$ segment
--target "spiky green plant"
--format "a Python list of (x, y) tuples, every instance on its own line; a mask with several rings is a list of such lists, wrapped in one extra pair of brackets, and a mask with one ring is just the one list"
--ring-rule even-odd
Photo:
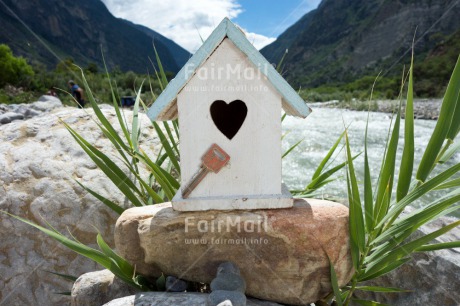
[[(433, 240), (460, 225), (460, 220), (412, 240), (410, 236), (422, 226), (440, 217), (460, 209), (460, 179), (450, 179), (460, 171), (460, 162), (446, 169), (439, 169), (433, 176), (433, 170), (451, 158), (460, 148), (459, 142), (454, 141), (460, 130), (460, 56), (459, 56), (443, 100), (439, 118), (416, 172), (415, 180), (412, 176), (414, 171), (414, 131), (413, 108), (413, 60), (409, 71), (405, 118), (403, 154), (397, 182), (395, 181), (396, 157), (400, 130), (401, 112), (401, 104), (395, 115), (395, 121), (386, 145), (377, 184), (373, 187), (367, 152), (367, 127), (365, 132), (363, 193), (360, 192), (347, 132), (345, 131), (346, 154), (348, 165), (346, 172), (350, 213), (349, 227), (352, 259), (355, 272), (349, 284), (343, 288), (339, 288), (333, 265), (331, 268), (331, 278), (333, 285), (333, 303), (346, 306), (352, 303), (360, 305), (384, 305), (377, 302), (357, 299), (354, 294), (356, 291), (393, 292), (404, 292), (404, 289), (366, 286), (360, 283), (377, 278), (396, 269), (410, 260), (413, 253), (460, 247), (460, 241), (430, 244)], [(425, 206), (403, 215), (405, 208), (421, 197), (435, 190), (453, 188), (454, 190)], [(321, 302), (331, 302), (330, 297)]]

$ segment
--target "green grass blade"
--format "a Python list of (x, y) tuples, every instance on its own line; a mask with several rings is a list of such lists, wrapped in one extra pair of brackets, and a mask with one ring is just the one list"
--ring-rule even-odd
[(355, 289), (357, 290), (375, 292), (412, 292), (411, 290), (407, 290), (393, 287), (389, 287), (371, 286), (357, 286)]
[(366, 300), (360, 299), (352, 299), (353, 302), (363, 306), (390, 306), (389, 304), (385, 304), (373, 301)]
[(161, 148), (159, 153), (157, 157), (156, 163), (158, 166), (162, 166), (165, 161), (167, 160), (168, 156), (168, 154), (166, 153), (161, 154), (164, 148)]
[(287, 113), (283, 113), (282, 117), (281, 118), (281, 122), (283, 122), (287, 116)]
[(325, 157), (321, 162), (317, 168), (315, 172), (312, 177), (312, 180), (316, 179), (322, 172), (327, 163), (330, 159), (345, 134), (345, 132), (343, 132), (328, 152)]
[[(164, 201), (163, 197), (159, 193), (155, 192), (151, 186), (143, 180), (140, 177), (136, 172), (135, 175), (138, 179), (140, 184), (144, 187), (145, 190), (148, 194), (157, 204), (159, 203), (163, 203)], [(169, 190), (167, 185), (161, 185), (162, 189), (161, 190), (165, 192), (167, 195), (170, 200), (175, 195)]]
[(165, 130), (166, 130), (167, 134), (168, 135), (170, 144), (172, 144), (172, 146), (174, 150), (176, 155), (179, 156), (179, 150), (177, 146), (177, 141), (178, 140), (174, 139), (171, 128), (167, 121), (163, 121), (163, 125)]
[(401, 162), (396, 195), (398, 201), (404, 197), (408, 192), (411, 183), (412, 177), (413, 168), (414, 160), (414, 122), (413, 99), (413, 63), (414, 55), (412, 49), (412, 54), (410, 71), (409, 76), (407, 98), (406, 102), (405, 117), (404, 142), (404, 146), (403, 151)]
[(335, 298), (336, 301), (339, 306), (343, 306), (343, 302), (341, 292), (339, 288), (339, 285), (335, 269), (332, 262), (327, 254), (326, 255), (327, 257), (329, 262), (330, 272), (331, 282), (331, 286), (332, 286)]
[(140, 192), (137, 187), (129, 178), (124, 171), (119, 168), (111, 159), (95, 147), (89, 143), (81, 136), (74, 130), (68, 125), (64, 123), (66, 127), (73, 137), (79, 144), (82, 148), (89, 156), (98, 166), (104, 168), (104, 173), (112, 173), (122, 180), (124, 184), (125, 184), (135, 191), (140, 194)]
[(161, 91), (161, 92), (164, 91), (165, 87), (164, 88), (163, 83), (156, 67), (152, 60), (151, 61), (150, 57), (148, 58), (155, 72), (156, 77), (158, 81)]
[(355, 232), (351, 236), (355, 236), (356, 242), (361, 252), (364, 251), (365, 238), (364, 235), (365, 232), (364, 227), (363, 213), (361, 205), (361, 200), (359, 194), (358, 182), (356, 178), (354, 165), (353, 164), (353, 157), (351, 154), (350, 144), (348, 140), (348, 131), (345, 134), (346, 145), (347, 151), (347, 162), (348, 170), (350, 178), (350, 185), (352, 193), (352, 197), (353, 201), (350, 204), (350, 219), (351, 229)]
[(424, 182), (427, 178), (434, 166), (436, 159), (442, 148), (445, 139), (458, 132), (459, 131), (453, 131), (457, 125), (460, 117), (455, 118), (453, 122), (453, 117), (459, 100), (458, 98), (460, 90), (460, 56), (459, 56), (443, 100), (439, 116), (435, 127), (433, 133), (425, 150), (418, 169), (416, 177), (419, 181)]
[[(123, 160), (128, 161), (130, 160), (125, 152), (129, 153), (131, 149), (132, 148), (128, 147), (125, 143), (119, 143), (118, 140), (113, 137), (103, 126), (99, 125), (98, 125), (105, 137), (107, 137), (115, 148), (115, 151), (120, 155)], [(128, 142), (131, 147), (131, 140), (130, 140), (128, 137)]]
[[(402, 228), (403, 224), (399, 232), (397, 232), (394, 236), (390, 237), (386, 237), (385, 242), (373, 248), (373, 253), (367, 256), (365, 260), (365, 264), (375, 261), (387, 253), (392, 251), (395, 247), (403, 242), (413, 234), (417, 229), (422, 226), (419, 224), (414, 226), (410, 224), (406, 228)], [(431, 220), (435, 220), (439, 217), (444, 216), (448, 214), (458, 210), (460, 206), (455, 206), (447, 209), (431, 219)], [(409, 220), (405, 223), (410, 222)]]
[(350, 215), (349, 227), (350, 229), (350, 239), (352, 242), (352, 254), (354, 258), (355, 269), (359, 266), (357, 264), (360, 257), (360, 253), (364, 251), (365, 241), (365, 237), (364, 235), (365, 231), (363, 215), (359, 193), (358, 183), (356, 179), (355, 170), (353, 164), (353, 159), (351, 153), (350, 147), (350, 143), (348, 140), (348, 133), (349, 132), (345, 131), (345, 138), (347, 162), (348, 169), (347, 173), (348, 197), (350, 201), (349, 205)]
[(156, 59), (158, 65), (160, 76), (160, 81), (162, 85), (162, 88), (166, 88), (168, 81), (162, 64), (158, 53), (155, 47), (155, 45), (153, 45), (154, 50)]
[(179, 163), (177, 159), (177, 157), (169, 142), (167, 138), (159, 126), (156, 122), (153, 122), (154, 127), (160, 140), (162, 145), (175, 168), (178, 173), (180, 173), (180, 168)]
[(131, 201), (133, 205), (138, 206), (143, 206), (142, 202), (134, 195), (133, 191), (138, 194), (142, 196), (142, 194), (139, 190), (120, 168), (101, 152), (91, 145), (68, 126), (67, 127), (76, 141), (79, 143), (82, 148), (88, 155), (96, 164), (125, 196)]
[(387, 225), (387, 227), (393, 223), (394, 221), (404, 209), (408, 205), (412, 203), (417, 199), (442, 184), (453, 175), (460, 171), (460, 163), (453, 166), (442, 172), (435, 177), (420, 185), (415, 188), (411, 191), (400, 201), (393, 205), (390, 211), (384, 217), (380, 222), (378, 226), (380, 226), (384, 223), (391, 219), (391, 220)]
[(48, 273), (53, 274), (67, 280), (74, 282), (79, 278), (71, 275), (63, 274), (59, 273), (46, 270), (42, 270)]
[(102, 196), (96, 192), (80, 183), (80, 182), (76, 180), (74, 181), (78, 184), (89, 193), (92, 195), (108, 207), (120, 215), (125, 211), (125, 208), (122, 207), (106, 198)]
[[(354, 222), (349, 222), (350, 243), (351, 247), (351, 251), (353, 266), (356, 269), (358, 269), (360, 260), (360, 252), (357, 241), (356, 226), (353, 226)], [(349, 204), (353, 202), (353, 198), (349, 172), (348, 170), (346, 174), (347, 180), (347, 186)], [(351, 220), (351, 215), (349, 219)]]
[(112, 97), (112, 102), (119, 122), (122, 130), (125, 137), (129, 143), (130, 147), (131, 146), (129, 132), (127, 128), (127, 123), (126, 119), (122, 114), (120, 111), (117, 97), (116, 97), (114, 89), (112, 85), (112, 83), (109, 72), (108, 71), (105, 59), (104, 54), (101, 49), (101, 51), (102, 57), (107, 79), (109, 84)]
[[(306, 190), (312, 190), (317, 189), (324, 185), (325, 181), (329, 182), (334, 180), (335, 179), (329, 180), (328, 178), (338, 171), (340, 170), (348, 164), (348, 160), (332, 168), (325, 172), (320, 174), (320, 176), (314, 179), (307, 185)], [(351, 159), (354, 160), (361, 154), (357, 154)]]
[(131, 140), (132, 146), (135, 151), (139, 151), (139, 137), (140, 133), (139, 116), (139, 104), (141, 92), (143, 84), (143, 81), (136, 96), (136, 99), (134, 105), (133, 112), (133, 116), (131, 134)]
[(166, 285), (165, 287), (166, 280), (164, 274), (162, 274), (158, 279), (157, 277), (156, 284), (157, 290), (164, 291), (166, 290)]
[[(454, 204), (460, 201), (460, 190), (456, 190), (443, 197), (438, 201), (427, 206), (419, 209), (405, 216), (397, 221), (374, 240), (374, 243), (379, 243), (384, 241), (395, 237), (409, 229), (411, 230), (410, 233), (415, 232), (416, 229), (440, 216), (445, 215), (445, 211)], [(459, 208), (456, 206), (452, 206), (454, 210)]]
[(277, 65), (276, 68), (277, 72), (281, 74), (282, 70), (282, 63), (283, 63), (285, 58), (288, 53), (288, 49), (286, 49), (284, 54), (283, 55), (281, 59)]
[(368, 134), (369, 112), (367, 117), (365, 133), (364, 144), (364, 207), (365, 221), (367, 232), (369, 233), (373, 230), (374, 226), (374, 212), (373, 197), (371, 176), (369, 164), (368, 159), (368, 153), (367, 146)]
[(443, 154), (439, 160), (440, 165), (441, 164), (445, 163), (453, 157), (460, 149), (460, 140), (449, 147)]
[(282, 158), (286, 157), (291, 151), (295, 149), (298, 145), (304, 141), (304, 139), (302, 139), (296, 143), (287, 150), (282, 156)]
[(106, 243), (103, 239), (100, 233), (98, 233), (97, 238), (97, 243), (100, 248), (105, 255), (113, 259), (114, 261), (118, 266), (123, 274), (128, 278), (132, 278), (134, 275), (134, 270), (133, 266), (124, 259), (114, 252)]
[(124, 149), (129, 150), (128, 148), (118, 134), (118, 133), (113, 127), (106, 117), (104, 115), (98, 105), (94, 97), (87, 81), (84, 75), (83, 70), (82, 72), (82, 78), (87, 96), (90, 102), (96, 116), (100, 122), (101, 125), (105, 128), (106, 132), (110, 134), (116, 141), (119, 145), (123, 146)]
[(69, 248), (73, 251), (90, 259), (100, 264), (105, 267), (109, 267), (111, 264), (110, 259), (107, 258), (106, 255), (99, 251), (91, 248), (85, 245), (78, 242), (72, 240), (61, 234), (49, 229), (43, 227), (23, 218), (13, 215), (3, 211), (0, 211), (22, 222), (38, 229), (50, 237), (54, 239), (65, 246)]
[(358, 280), (359, 282), (363, 282), (369, 280), (374, 279), (390, 272), (396, 269), (407, 262), (411, 260), (411, 258), (405, 258), (398, 260), (391, 263), (381, 270), (377, 272), (372, 274), (364, 273), (359, 276)]
[(455, 106), (455, 110), (453, 116), (452, 122), (450, 126), (449, 131), (447, 134), (447, 139), (454, 140), (458, 134), (460, 130), (460, 100), (459, 102), (460, 96), (460, 54), (458, 59), (448, 86), (448, 92), (451, 82), (454, 87), (449, 94), (451, 98), (455, 100), (455, 92), (457, 93), (456, 97)]
[(460, 187), (460, 178), (456, 178), (456, 179), (451, 180), (445, 183), (439, 185), (433, 190), (439, 190), (451, 188), (456, 188)]
[(176, 190), (180, 187), (180, 183), (167, 171), (159, 166), (158, 163), (153, 162), (146, 153), (141, 150), (141, 154), (137, 154), (136, 156), (142, 160), (144, 161), (144, 162), (156, 179), (164, 180), (168, 183), (172, 190)]
[[(373, 253), (367, 256), (364, 263), (369, 263), (374, 261), (378, 259), (382, 256), (391, 251), (398, 245), (407, 239), (412, 234), (423, 225), (442, 216), (444, 216), (448, 214), (458, 210), (460, 206), (454, 206), (448, 208), (434, 214), (430, 211), (431, 216), (426, 213), (422, 211), (413, 216), (409, 219), (403, 220), (397, 224), (398, 227), (393, 230), (393, 227), (389, 229), (394, 231), (392, 232), (386, 232), (378, 237), (377, 236), (378, 243), (383, 243), (373, 249)], [(448, 204), (439, 203), (437, 204), (438, 208), (442, 205)]]
[(179, 124), (177, 119), (176, 119), (172, 121), (173, 126), (175, 131), (177, 141), (178, 140), (180, 139), (179, 128)]
[(380, 174), (380, 179), (376, 196), (375, 218), (375, 222), (378, 223), (387, 213), (389, 208), (393, 183), (395, 168), (396, 156), (399, 138), (400, 120), (400, 112), (401, 106), (400, 106), (396, 116), (395, 122), (387, 150), (383, 167)]
[(382, 270), (393, 263), (405, 258), (415, 250), (420, 247), (454, 228), (460, 224), (460, 220), (450, 224), (436, 231), (421, 237), (408, 243), (396, 248), (389, 253), (383, 256), (368, 264), (366, 268), (366, 274), (373, 274)]
[(443, 249), (447, 249), (460, 248), (460, 241), (455, 241), (451, 242), (441, 243), (436, 244), (424, 245), (416, 249), (415, 251), (418, 252), (434, 251)]

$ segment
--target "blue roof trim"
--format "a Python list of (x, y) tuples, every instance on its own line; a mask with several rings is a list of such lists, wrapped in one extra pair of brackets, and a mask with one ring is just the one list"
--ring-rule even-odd
[(174, 79), (170, 81), (168, 85), (146, 113), (151, 120), (157, 120), (161, 121), (174, 119), (177, 115), (177, 108), (176, 103), (177, 95), (188, 82), (199, 68), (226, 37), (230, 39), (241, 52), (243, 52), (256, 67), (265, 67), (261, 71), (267, 78), (283, 98), (283, 109), (290, 115), (305, 118), (312, 111), (297, 93), (265, 58), (260, 53), (247, 39), (243, 32), (234, 25), (228, 18), (224, 18), (223, 20), (204, 43), (178, 73)]

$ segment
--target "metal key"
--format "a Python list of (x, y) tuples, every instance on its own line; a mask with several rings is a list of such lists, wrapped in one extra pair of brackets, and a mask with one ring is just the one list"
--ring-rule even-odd
[(190, 194), (199, 184), (209, 172), (218, 173), (222, 168), (228, 164), (230, 157), (225, 151), (216, 144), (213, 144), (202, 157), (202, 162), (198, 171), (192, 178), (182, 191), (182, 197), (183, 199), (187, 198)]

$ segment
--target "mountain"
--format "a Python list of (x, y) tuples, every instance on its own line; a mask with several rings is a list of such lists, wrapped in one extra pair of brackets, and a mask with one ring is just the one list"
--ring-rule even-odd
[(141, 25), (135, 24), (127, 20), (123, 20), (127, 24), (141, 31), (147, 35), (152, 38), (155, 45), (159, 42), (168, 48), (173, 55), (174, 53), (174, 58), (179, 68), (185, 65), (186, 62), (190, 59), (191, 55), (189, 52), (178, 45), (172, 40), (167, 38), (145, 26)]
[(282, 33), (276, 41), (262, 49), (261, 53), (271, 62), (278, 63), (288, 48), (284, 61), (284, 74), (291, 83), (297, 86), (312, 87), (327, 84), (350, 82), (365, 75), (376, 75), (380, 70), (385, 74), (401, 74), (402, 64), (410, 61), (410, 50), (414, 33), (416, 38), (415, 53), (420, 56), (431, 54), (430, 50), (441, 44), (460, 28), (460, 1), (453, 0), (323, 0), (317, 8), (303, 16), (299, 21)]
[(60, 60), (69, 57), (73, 58), (75, 63), (83, 67), (90, 63), (96, 63), (99, 67), (103, 67), (101, 47), (109, 69), (117, 67), (124, 71), (130, 70), (141, 73), (146, 73), (151, 64), (148, 58), (155, 59), (152, 41), (155, 36), (155, 46), (166, 71), (176, 72), (183, 66), (185, 56), (188, 52), (173, 42), (150, 29), (140, 29), (134, 24), (114, 17), (100, 0), (3, 0), (0, 5), (0, 42), (10, 46), (15, 55), (20, 55), (28, 59), (32, 62), (39, 62), (53, 69)]

